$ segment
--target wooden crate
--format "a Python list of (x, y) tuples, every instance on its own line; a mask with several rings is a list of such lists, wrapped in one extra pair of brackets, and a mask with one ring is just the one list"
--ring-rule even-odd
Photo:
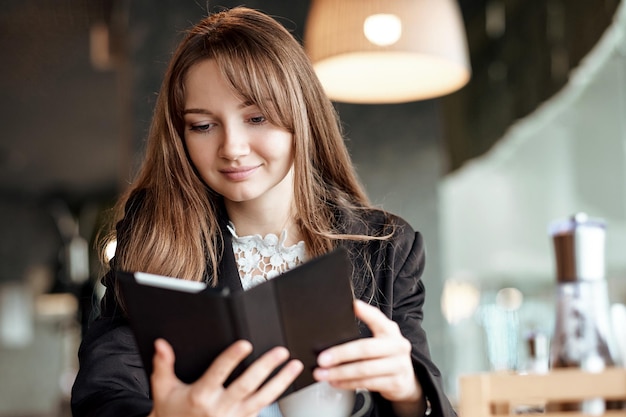
[[(606, 400), (626, 401), (626, 369), (615, 367), (596, 373), (585, 372), (577, 369), (558, 369), (545, 374), (486, 373), (461, 376), (459, 388), (459, 417), (490, 417), (503, 415), (522, 414), (541, 410), (544, 417), (579, 417), (588, 415), (581, 412), (563, 411), (555, 412), (542, 410), (547, 402), (578, 402), (595, 398), (602, 398)], [(626, 417), (626, 410), (607, 410), (603, 415)]]

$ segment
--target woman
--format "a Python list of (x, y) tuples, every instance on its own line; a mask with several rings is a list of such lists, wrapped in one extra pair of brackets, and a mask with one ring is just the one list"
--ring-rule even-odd
[[(315, 378), (341, 388), (365, 388), (373, 393), (374, 404), (369, 416), (423, 416), (429, 402), (434, 415), (455, 415), (442, 390), (439, 372), (430, 359), (425, 334), (421, 327), (424, 288), (420, 278), (424, 263), (424, 250), (421, 238), (403, 219), (372, 207), (359, 184), (342, 137), (337, 116), (300, 45), (279, 23), (262, 13), (242, 7), (210, 15), (190, 30), (171, 59), (156, 105), (143, 166), (135, 182), (118, 204), (119, 219), (115, 231), (118, 247), (109, 272), (102, 280), (107, 289), (101, 304), (101, 314), (87, 332), (79, 351), (80, 369), (73, 391), (72, 402), (74, 416), (251, 416), (275, 414), (275, 401), (302, 370), (299, 360), (288, 361), (289, 352), (279, 346), (261, 357), (227, 388), (222, 385), (234, 368), (252, 351), (249, 342), (239, 341), (224, 351), (197, 382), (187, 385), (178, 380), (173, 372), (174, 352), (165, 340), (157, 340), (151, 386), (145, 374), (132, 335), (116, 297), (115, 270), (142, 271), (200, 281), (239, 292), (292, 266), (341, 246), (347, 247), (352, 261), (355, 308), (363, 338), (327, 349), (319, 355)], [(266, 384), (262, 384), (277, 367), (286, 364)]]

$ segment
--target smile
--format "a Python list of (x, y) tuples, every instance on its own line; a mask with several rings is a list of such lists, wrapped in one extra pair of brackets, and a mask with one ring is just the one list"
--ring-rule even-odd
[(248, 178), (256, 171), (259, 166), (244, 166), (246, 167), (228, 168), (219, 170), (219, 172), (225, 176), (228, 179), (232, 181), (240, 181), (244, 180)]

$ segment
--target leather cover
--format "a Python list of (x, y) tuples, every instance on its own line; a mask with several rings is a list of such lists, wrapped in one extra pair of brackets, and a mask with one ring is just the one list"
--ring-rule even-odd
[[(327, 348), (360, 337), (353, 310), (349, 260), (345, 249), (341, 248), (303, 264), (245, 292), (230, 293), (226, 290), (207, 288), (198, 292), (191, 292), (151, 285), (139, 280), (131, 272), (117, 272), (121, 292), (147, 375), (151, 374), (155, 339), (164, 337), (173, 347), (176, 355), (175, 372), (183, 382), (190, 383), (198, 379), (221, 352), (236, 340), (245, 339), (253, 343), (254, 351), (233, 373), (227, 384), (239, 375), (252, 362), (274, 346), (286, 346), (293, 357), (304, 362), (304, 370), (283, 396), (314, 383), (312, 375), (318, 353)], [(174, 278), (167, 278), (183, 286), (189, 282)]]

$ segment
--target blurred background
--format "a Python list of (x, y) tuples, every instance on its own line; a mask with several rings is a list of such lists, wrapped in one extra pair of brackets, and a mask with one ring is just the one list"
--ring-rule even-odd
[[(451, 399), (456, 400), (458, 375), (488, 370), (522, 370), (528, 367), (527, 335), (551, 333), (553, 320), (554, 262), (547, 227), (550, 221), (582, 211), (607, 220), (607, 275), (612, 303), (626, 303), (626, 117), (626, 10), (621, 0), (459, 0), (472, 69), (470, 82), (456, 92), (441, 97), (396, 104), (352, 104), (336, 102), (351, 153), (361, 179), (375, 203), (402, 216), (423, 233), (427, 247), (425, 326), (435, 362), (440, 366)], [(102, 289), (98, 282), (103, 270), (93, 241), (115, 199), (131, 180), (141, 156), (156, 94), (167, 62), (183, 31), (211, 11), (242, 4), (236, 1), (160, 0), (4, 0), (0, 5), (0, 113), (2, 120), (0, 149), (0, 417), (67, 416), (69, 392), (77, 369), (76, 350)], [(302, 42), (309, 1), (251, 0), (244, 4), (275, 16)]]

